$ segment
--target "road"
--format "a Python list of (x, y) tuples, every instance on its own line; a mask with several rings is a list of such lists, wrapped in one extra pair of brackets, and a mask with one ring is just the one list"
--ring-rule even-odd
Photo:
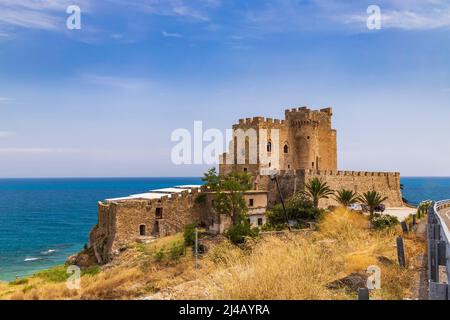
[(439, 211), (439, 215), (444, 221), (446, 225), (448, 230), (450, 230), (450, 208), (446, 208)]

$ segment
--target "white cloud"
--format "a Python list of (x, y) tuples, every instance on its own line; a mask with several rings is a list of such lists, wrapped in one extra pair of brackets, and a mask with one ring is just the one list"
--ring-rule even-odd
[(173, 37), (178, 38), (182, 37), (182, 35), (178, 33), (172, 33), (164, 31), (162, 31), (162, 35), (165, 37)]
[[(406, 30), (427, 30), (450, 27), (450, 9), (447, 11), (443, 11), (439, 10), (430, 12), (418, 12), (409, 10), (405, 11), (391, 10), (383, 10), (382, 8), (381, 14), (382, 28), (392, 28)], [(348, 24), (358, 23), (364, 26), (367, 20), (367, 15), (360, 15), (356, 14), (354, 15), (344, 16), (343, 21)]]
[(108, 0), (109, 3), (123, 6), (129, 9), (132, 8), (144, 13), (165, 16), (181, 17), (201, 21), (210, 21), (209, 11), (221, 7), (221, 0), (139, 0), (131, 2), (128, 0)]
[[(66, 8), (73, 3), (73, 1), (67, 0), (0, 0), (0, 27), (9, 27), (35, 29), (57, 31), (65, 31)], [(81, 6), (82, 12), (85, 12), (89, 10), (89, 6), (86, 0), (76, 1), (77, 5)]]
[(0, 104), (3, 103), (10, 101), (12, 99), (10, 99), (6, 97), (1, 97), (0, 95)]
[[(387, 28), (406, 30), (427, 30), (450, 27), (450, 2), (446, 0), (410, 0), (406, 1), (392, 0), (383, 0), (377, 3), (381, 10), (382, 29)], [(365, 28), (366, 23), (368, 16), (366, 12), (360, 9), (365, 7), (360, 5), (358, 9), (348, 7), (344, 7), (346, 10), (338, 10), (338, 14), (333, 17), (330, 15), (335, 22), (343, 22), (344, 24), (355, 25), (355, 24)]]
[(312, 0), (307, 2), (294, 0), (274, 0), (256, 5), (249, 6), (241, 13), (246, 24), (261, 33), (270, 32), (284, 32), (288, 30), (304, 31), (337, 30), (341, 28), (350, 28), (358, 32), (367, 30), (366, 23), (369, 16), (366, 11), (369, 5), (376, 4), (381, 8), (382, 29), (392, 28), (406, 30), (427, 30), (450, 27), (450, 0), (380, 0), (376, 2), (371, 1), (327, 0)]

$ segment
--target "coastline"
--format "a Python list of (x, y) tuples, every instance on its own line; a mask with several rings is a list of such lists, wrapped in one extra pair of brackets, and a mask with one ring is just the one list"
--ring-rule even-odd
[[(69, 212), (70, 216), (77, 215), (81, 212), (89, 217), (83, 217), (85, 227), (78, 230), (77, 239), (77, 243), (66, 243), (61, 242), (58, 244), (64, 248), (45, 257), (45, 259), (25, 262), (24, 259), (40, 257), (38, 253), (53, 249), (59, 245), (55, 242), (44, 243), (39, 248), (29, 248), (21, 251), (16, 249), (13, 253), (15, 259), (9, 266), (10, 270), (6, 270), (0, 266), (0, 281), (14, 281), (17, 274), (21, 278), (31, 276), (41, 271), (63, 265), (68, 257), (82, 250), (83, 246), (87, 241), (89, 232), (96, 222), (97, 216), (97, 210), (96, 203), (102, 196), (94, 196), (87, 200), (82, 208), (75, 208), (76, 210)], [(413, 202), (419, 202), (424, 199), (433, 198), (429, 195), (435, 190), (435, 199), (450, 198), (450, 189), (446, 186), (450, 186), (450, 178), (444, 177), (431, 177), (427, 178), (417, 177), (402, 177), (402, 182), (405, 186), (403, 193), (404, 197)], [(105, 190), (99, 193), (106, 196), (122, 195), (132, 188), (132, 192), (150, 189), (149, 185), (153, 182), (161, 178), (132, 178), (129, 180), (126, 178), (119, 178), (120, 182), (128, 184), (131, 180), (131, 185), (138, 182), (137, 186), (123, 191), (118, 188), (111, 188), (107, 183)], [(100, 179), (96, 178), (82, 179), (59, 179), (57, 184), (61, 188), (61, 183), (73, 181), (89, 182), (93, 181), (108, 182), (116, 183), (116, 178), (110, 178)], [(198, 183), (201, 178), (194, 177), (192, 178), (179, 178), (183, 180), (173, 180), (173, 178), (162, 178), (168, 184), (186, 183), (186, 179)], [(56, 188), (46, 184), (43, 189), (45, 194), (49, 190)], [(40, 178), (33, 180), (33, 188), (37, 188)], [(47, 232), (53, 232), (51, 224), (43, 230)], [(19, 225), (24, 224), (22, 220), (16, 220), (15, 224)], [(0, 191), (5, 191), (5, 186), (0, 184)], [(442, 182), (442, 184), (434, 185), (429, 183)], [(23, 267), (19, 268), (14, 267), (15, 263)], [(63, 198), (61, 202), (62, 204), (69, 198)], [(52, 219), (55, 219), (55, 214), (51, 213)], [(76, 220), (75, 224), (79, 226), (80, 222)], [(21, 180), (22, 184), (27, 182), (27, 180)], [(67, 192), (62, 194), (67, 197)], [(25, 198), (22, 203), (26, 203)], [(67, 225), (67, 220), (63, 222)], [(91, 188), (86, 190), (90, 192)], [(75, 189), (80, 188), (78, 185)], [(4, 247), (1, 251), (5, 251)], [(6, 256), (6, 252), (2, 255)], [(13, 269), (17, 271), (10, 271)]]

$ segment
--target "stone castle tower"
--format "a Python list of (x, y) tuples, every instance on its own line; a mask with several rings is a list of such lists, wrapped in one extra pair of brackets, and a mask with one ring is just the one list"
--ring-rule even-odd
[(321, 170), (337, 170), (337, 142), (336, 131), (332, 127), (332, 109), (311, 110), (306, 107), (285, 110), (285, 120), (281, 120), (259, 117), (240, 119), (238, 124), (233, 125), (233, 139), (230, 144), (229, 152), (222, 155), (220, 163), (220, 174), (227, 174), (231, 172), (242, 171), (250, 172), (254, 175), (263, 175), (275, 171), (304, 170), (308, 169)]

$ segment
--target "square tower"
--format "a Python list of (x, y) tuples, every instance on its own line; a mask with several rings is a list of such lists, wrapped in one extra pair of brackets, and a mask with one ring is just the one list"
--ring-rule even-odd
[(233, 125), (233, 138), (230, 144), (229, 151), (221, 156), (219, 170), (221, 175), (233, 172), (245, 171), (255, 175), (264, 175), (275, 170), (303, 170), (307, 169), (326, 170), (337, 170), (336, 130), (332, 129), (331, 123), (332, 115), (332, 109), (311, 110), (306, 107), (285, 110), (285, 120), (281, 120), (259, 117), (241, 119), (238, 124)]

